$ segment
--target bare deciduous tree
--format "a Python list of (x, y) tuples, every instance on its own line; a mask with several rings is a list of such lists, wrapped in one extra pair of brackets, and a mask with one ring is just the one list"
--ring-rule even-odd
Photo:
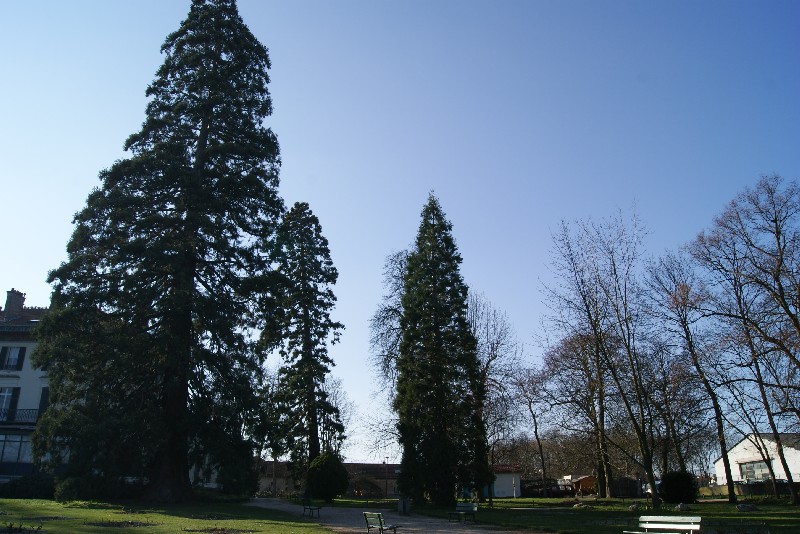
[[(593, 344), (594, 357), (605, 372), (603, 384), (613, 384), (619, 408), (626, 418), (625, 425), (635, 437), (638, 450), (635, 454), (623, 448), (630, 458), (640, 465), (651, 485), (655, 485), (654, 461), (655, 457), (654, 439), (659, 418), (654, 414), (652, 397), (654, 370), (651, 366), (653, 349), (643, 308), (640, 282), (642, 231), (635, 217), (628, 224), (618, 217), (597, 223), (581, 221), (571, 228), (565, 223), (554, 239), (555, 249), (553, 265), (560, 285), (549, 290), (551, 307), (555, 311), (551, 323), (562, 332), (562, 338), (582, 336)], [(653, 508), (659, 508), (658, 496), (653, 496)], [(597, 418), (604, 427), (606, 413)], [(608, 432), (603, 432), (605, 440), (609, 441)]]
[(409, 254), (409, 250), (401, 250), (388, 255), (384, 263), (383, 280), (385, 291), (380, 304), (370, 320), (370, 339), (371, 355), (373, 364), (378, 370), (385, 383), (381, 384), (379, 391), (387, 395), (390, 401), (394, 394), (397, 375), (397, 369), (396, 365), (402, 333), (400, 322), (402, 315), (402, 299), (404, 288), (404, 279), (407, 259)]
[(713, 383), (709, 375), (708, 367), (714, 364), (707, 361), (717, 355), (709, 353), (713, 350), (704, 340), (704, 333), (698, 330), (706, 316), (703, 309), (708, 296), (687, 257), (674, 254), (667, 254), (649, 265), (648, 272), (648, 281), (653, 305), (651, 310), (664, 329), (681, 342), (681, 348), (689, 358), (696, 374), (712, 406), (718, 444), (723, 459), (728, 485), (728, 500), (732, 503), (736, 502), (736, 498), (727, 451), (723, 413), (717, 392), (717, 385)]
[[(800, 344), (800, 188), (795, 182), (785, 183), (779, 176), (762, 177), (753, 190), (749, 188), (735, 198), (714, 222), (710, 230), (699, 235), (691, 247), (692, 256), (707, 272), (717, 290), (709, 309), (727, 325), (730, 337), (740, 347), (744, 347), (767, 416), (767, 420), (776, 442), (785, 473), (791, 477), (783, 452), (782, 442), (775, 416), (791, 414), (800, 419), (800, 388), (796, 379), (800, 366), (797, 349)], [(800, 504), (800, 497), (790, 482), (793, 504)], [(770, 407), (777, 403), (777, 411)]]

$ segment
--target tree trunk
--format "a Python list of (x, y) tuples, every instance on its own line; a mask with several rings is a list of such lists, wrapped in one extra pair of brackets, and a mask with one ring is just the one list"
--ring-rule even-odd
[(188, 382), (191, 369), (192, 325), (193, 259), (186, 259), (186, 269), (176, 282), (175, 297), (175, 307), (170, 326), (172, 330), (172, 342), (167, 348), (166, 361), (164, 367), (161, 418), (161, 426), (166, 435), (158, 451), (147, 497), (152, 500), (163, 502), (183, 502), (189, 497), (189, 477), (188, 454), (189, 434), (188, 411)]
[(722, 411), (715, 391), (703, 369), (695, 346), (694, 341), (688, 322), (684, 321), (681, 325), (683, 329), (688, 351), (693, 364), (704, 387), (712, 403), (717, 435), (717, 439), (722, 457), (726, 478), (728, 494), (728, 502), (733, 504), (737, 502), (734, 483), (733, 482), (724, 429), (724, 425)]
[(715, 395), (712, 400), (714, 407), (715, 421), (717, 429), (717, 440), (719, 444), (721, 452), (726, 480), (728, 495), (728, 502), (732, 504), (737, 503), (737, 497), (735, 491), (735, 486), (732, 477), (730, 462), (728, 454), (721, 411)]
[[(608, 452), (608, 446), (605, 429), (605, 391), (602, 373), (602, 360), (600, 349), (595, 347), (595, 368), (597, 375), (597, 420), (598, 430), (597, 434), (598, 444), (598, 448), (600, 455), (600, 469), (598, 471), (598, 492), (600, 497), (607, 498), (612, 498), (613, 494), (612, 483), (613, 483), (611, 463)], [(604, 483), (600, 483), (601, 473), (603, 482)]]
[[(800, 502), (800, 496), (797, 489), (794, 484), (793, 478), (786, 459), (779, 431), (775, 422), (765, 387), (758, 356), (758, 352), (755, 348), (750, 331), (745, 324), (743, 324), (749, 347), (760, 395), (776, 445), (777, 453), (788, 482), (791, 498), (791, 504), (797, 506)], [(773, 483), (773, 489), (777, 497), (777, 485)], [(772, 465), (768, 461), (767, 464), (772, 471)], [(772, 473), (773, 482), (775, 480), (774, 473)]]
[(542, 484), (543, 496), (548, 497), (548, 488), (546, 482), (546, 465), (542, 442), (538, 430), (538, 422), (532, 402), (529, 399), (528, 404), (528, 409), (531, 416), (534, 428), (534, 434), (540, 458), (540, 467), (542, 475)]

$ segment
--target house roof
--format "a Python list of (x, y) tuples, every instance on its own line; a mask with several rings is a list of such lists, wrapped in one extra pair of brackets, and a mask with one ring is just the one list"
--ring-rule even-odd
[[(781, 441), (784, 447), (791, 447), (800, 450), (800, 433), (781, 433), (780, 436)], [(772, 434), (760, 434), (764, 439), (768, 439), (772, 440)]]
[(43, 307), (23, 307), (21, 312), (13, 315), (7, 314), (6, 311), (0, 308), (0, 334), (14, 334), (18, 335), (22, 334), (27, 336), (48, 309)]
[(513, 464), (495, 464), (491, 466), (494, 473), (498, 474), (502, 473), (507, 474), (516, 474), (521, 473), (521, 469), (519, 465)]
[[(800, 451), (800, 433), (779, 433), (780, 440), (784, 448), (792, 448)], [(728, 448), (728, 452), (730, 452), (742, 443), (746, 441), (750, 441), (755, 434), (751, 433), (741, 439), (732, 446)], [(758, 433), (759, 438), (767, 442), (775, 443), (775, 439), (773, 433)], [(714, 463), (722, 459), (721, 455), (714, 460)]]
[(372, 478), (381, 478), (396, 479), (400, 471), (400, 464), (370, 463), (351, 463), (345, 462), (344, 465), (348, 472), (352, 476), (362, 476)]

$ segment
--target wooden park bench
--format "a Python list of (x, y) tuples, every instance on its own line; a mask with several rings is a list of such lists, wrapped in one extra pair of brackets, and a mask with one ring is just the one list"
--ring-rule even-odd
[(700, 531), (701, 517), (697, 516), (640, 516), (638, 525), (639, 531), (622, 531), (626, 534), (643, 534), (647, 533), (678, 534), (690, 534), (696, 531)]
[(479, 506), (474, 503), (464, 502), (456, 503), (456, 510), (452, 512), (449, 512), (449, 521), (457, 520), (460, 521), (465, 522), (468, 517), (471, 517), (472, 521), (475, 522), (475, 515)]
[(368, 534), (372, 529), (376, 529), (379, 534), (391, 531), (395, 534), (400, 525), (386, 525), (382, 513), (367, 512), (363, 512), (367, 528)]
[(317, 517), (320, 517), (321, 506), (313, 504), (310, 499), (303, 499), (302, 501), (303, 511), (302, 515), (305, 516), (306, 512), (309, 512), (310, 517), (313, 517), (316, 511)]

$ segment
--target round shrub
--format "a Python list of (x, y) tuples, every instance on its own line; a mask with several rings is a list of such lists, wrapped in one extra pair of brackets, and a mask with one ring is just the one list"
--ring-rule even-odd
[(91, 481), (80, 477), (67, 477), (65, 478), (56, 480), (54, 490), (54, 499), (59, 502), (65, 502), (90, 499), (94, 497), (92, 487)]
[(322, 499), (330, 503), (337, 496), (345, 493), (348, 487), (349, 476), (346, 469), (338, 457), (334, 454), (325, 452), (313, 460), (309, 467), (307, 475), (307, 488), (309, 496)]
[(678, 471), (674, 471), (663, 474), (661, 481), (659, 492), (660, 496), (665, 502), (674, 504), (681, 503), (691, 503), (695, 502), (698, 491), (698, 486), (695, 477), (691, 473)]

